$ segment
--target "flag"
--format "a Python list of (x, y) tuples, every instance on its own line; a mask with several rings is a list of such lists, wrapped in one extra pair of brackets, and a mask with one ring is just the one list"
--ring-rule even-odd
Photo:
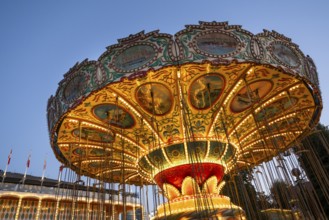
[(30, 165), (30, 159), (31, 155), (29, 155), (26, 166), (28, 169)]
[(10, 154), (8, 156), (8, 160), (7, 165), (9, 165), (11, 160), (12, 153), (12, 149), (11, 148)]
[(59, 172), (63, 172), (62, 171), (64, 167), (63, 163), (59, 168)]
[(28, 159), (26, 165), (26, 167), (24, 175), (22, 182), (23, 186), (25, 183), (26, 178), (28, 167), (29, 169), (30, 164), (30, 160), (31, 154), (29, 154)]

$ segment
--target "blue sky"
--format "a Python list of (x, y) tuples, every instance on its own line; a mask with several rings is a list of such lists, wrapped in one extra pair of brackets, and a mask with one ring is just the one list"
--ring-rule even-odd
[(47, 164), (46, 177), (56, 178), (58, 174), (59, 164), (55, 158), (50, 146), (46, 118), (46, 107), (48, 98), (56, 92), (59, 81), (63, 79), (63, 75), (77, 62), (85, 59), (96, 60), (104, 52), (106, 47), (116, 43), (118, 39), (143, 30), (147, 32), (159, 29), (163, 33), (175, 34), (187, 24), (196, 24), (200, 21), (227, 21), (231, 24), (241, 25), (247, 30), (255, 34), (260, 32), (264, 29), (277, 31), (292, 39), (294, 43), (298, 44), (303, 52), (311, 56), (317, 65), (319, 74), (324, 106), (322, 113), (321, 122), (329, 126), (329, 74), (325, 65), (329, 63), (328, 53), (329, 49), (328, 39), (329, 33), (329, 4), (326, 0), (310, 1), (285, 0), (271, 1), (222, 1), (218, 0), (200, 1), (184, 0), (150, 1), (142, 0), (138, 1), (72, 0), (34, 0), (28, 1), (0, 0), (0, 74), (1, 78), (0, 99), (0, 169), (4, 169), (7, 162), (7, 157), (12, 147), (13, 151), (11, 163), (8, 170), (12, 172), (24, 172), (26, 163), (29, 153), (31, 153), (31, 166), (27, 173), (41, 176), (44, 158), (47, 158)]

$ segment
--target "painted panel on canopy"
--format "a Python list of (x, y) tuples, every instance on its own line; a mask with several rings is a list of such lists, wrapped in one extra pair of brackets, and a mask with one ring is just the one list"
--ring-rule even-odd
[(269, 126), (268, 125), (268, 130), (272, 131), (275, 130), (285, 131), (288, 130), (292, 130), (300, 128), (299, 122), (301, 122), (301, 119), (297, 117), (293, 117), (293, 118), (284, 119), (277, 122)]
[(127, 142), (122, 143), (119, 141), (117, 141), (112, 144), (111, 149), (113, 149), (113, 151), (111, 151), (111, 157), (118, 160), (122, 160), (122, 153), (124, 153), (130, 156), (124, 156), (125, 160), (131, 161), (135, 160), (133, 158), (137, 157), (138, 153), (138, 150), (136, 146)]
[(287, 139), (286, 136), (282, 135), (277, 135), (279, 136), (271, 137), (266, 137), (265, 140), (267, 141), (259, 141), (257, 140), (249, 143), (245, 145), (248, 149), (251, 148), (250, 151), (256, 151), (260, 149), (270, 149), (275, 151), (279, 150), (278, 146), (282, 147), (286, 145), (287, 143), (286, 144)]
[[(121, 150), (116, 149), (118, 150), (111, 151), (111, 155), (110, 157), (111, 159), (120, 161), (124, 160), (125, 162), (126, 163), (135, 164), (136, 160), (136, 154), (134, 152), (130, 152), (127, 150), (124, 151), (124, 155), (121, 147)], [(128, 144), (124, 146), (125, 149), (128, 145)]]
[(131, 128), (135, 123), (133, 116), (124, 109), (122, 107), (116, 106), (118, 105), (107, 103), (109, 104), (104, 104), (98, 105), (93, 108), (93, 113), (98, 120), (108, 123), (111, 125), (122, 128)]
[(207, 33), (202, 33), (202, 34), (195, 37), (196, 39), (196, 46), (204, 53), (218, 56), (225, 55), (233, 52), (237, 50), (238, 45), (238, 41), (239, 40), (235, 39), (234, 35), (230, 35), (229, 33), (219, 32), (205, 32)]
[(162, 149), (157, 149), (148, 154), (148, 156), (147, 156), (149, 160), (153, 165), (159, 169), (163, 169), (167, 167), (169, 164), (164, 155), (163, 154)]
[(224, 89), (225, 85), (224, 77), (220, 75), (212, 73), (200, 77), (193, 81), (189, 88), (189, 100), (194, 108), (199, 109), (206, 109), (213, 105), (220, 97)]
[[(121, 170), (110, 172), (112, 173), (108, 173), (108, 177), (109, 179), (113, 179), (113, 181), (121, 182), (123, 181), (128, 184), (129, 184), (129, 179), (127, 182), (126, 179), (127, 178), (133, 175), (138, 174), (136, 173), (138, 172), (127, 169), (121, 169)], [(124, 173), (124, 177), (123, 175)]]
[(184, 144), (180, 143), (182, 144), (176, 144), (166, 147), (165, 150), (170, 161), (175, 164), (182, 164), (186, 162), (186, 157), (185, 153)]
[(89, 152), (90, 157), (91, 156), (101, 157), (112, 158), (110, 157), (111, 153), (111, 152), (104, 149), (94, 148), (95, 149), (91, 149)]
[(87, 82), (83, 74), (81, 73), (82, 74), (78, 74), (71, 79), (70, 79), (63, 90), (63, 97), (66, 102), (70, 103), (74, 101), (81, 95), (85, 88), (87, 84)]
[(108, 165), (110, 165), (109, 161), (93, 161), (95, 162), (90, 162), (88, 165), (89, 168), (94, 169), (103, 169), (111, 167)]
[[(87, 141), (92, 141), (96, 142), (109, 143), (114, 141), (114, 134), (110, 131), (106, 132), (91, 128), (87, 128), (83, 127), (85, 128), (77, 129), (73, 130), (72, 134), (77, 138), (80, 138)], [(81, 133), (80, 131), (81, 129)]]
[[(180, 125), (178, 119), (175, 118), (175, 119), (168, 120), (167, 125), (166, 123), (163, 127), (163, 130), (162, 135), (163, 135), (165, 139), (167, 139), (169, 145), (172, 141), (174, 141), (175, 138), (179, 138), (180, 136)], [(172, 122), (172, 124), (168, 124), (171, 122)]]
[(291, 67), (295, 67), (299, 66), (300, 62), (297, 55), (294, 52), (291, 48), (284, 44), (280, 42), (274, 42), (276, 43), (272, 43), (271, 48), (272, 46), (272, 51), (271, 51), (274, 57), (275, 58), (281, 63), (287, 66)]
[(145, 157), (142, 157), (138, 162), (139, 167), (144, 170), (144, 171), (149, 173), (150, 174), (151, 174), (153, 169), (152, 167), (146, 159)]
[(267, 120), (280, 114), (282, 114), (296, 105), (298, 101), (298, 99), (294, 97), (292, 97), (289, 99), (288, 97), (284, 97), (272, 103), (264, 108), (259, 112), (255, 115), (255, 120), (258, 122), (265, 120)]
[(273, 85), (272, 81), (268, 80), (259, 80), (252, 82), (240, 89), (234, 97), (231, 102), (230, 107), (232, 111), (232, 112), (237, 113), (241, 112), (251, 107), (254, 103), (254, 102), (263, 98), (272, 90)]
[(172, 107), (173, 103), (173, 99), (172, 94), (168, 88), (164, 85), (160, 83), (152, 82), (148, 83), (146, 83), (138, 87), (135, 94), (136, 99), (143, 109), (152, 114), (159, 115), (163, 115), (169, 112)]
[(224, 152), (226, 147), (226, 143), (224, 143), (216, 141), (210, 141), (210, 147), (208, 157), (209, 160), (216, 160), (220, 159), (221, 156)]
[(117, 69), (123, 71), (128, 71), (137, 70), (141, 69), (151, 62), (156, 58), (157, 54), (153, 46), (152, 46), (148, 44), (139, 44), (141, 45), (137, 45), (123, 49), (123, 51), (118, 55), (114, 58), (114, 64)]
[[(128, 154), (126, 155), (131, 155), (135, 157), (137, 157), (137, 155), (139, 148), (136, 146), (128, 142), (125, 142), (123, 147), (124, 151)], [(132, 159), (127, 159), (130, 160)]]
[(203, 161), (204, 157), (205, 158), (207, 151), (207, 142), (205, 141), (196, 141), (194, 142), (188, 142), (187, 145), (188, 152), (189, 156), (189, 158), (193, 158), (191, 159), (198, 161)]
[(289, 138), (286, 137), (288, 136), (282, 135), (276, 135), (278, 136), (273, 136), (267, 139), (266, 143), (271, 146), (273, 146), (271, 147), (275, 149), (284, 148), (289, 142)]
[(302, 125), (306, 123), (299, 123), (301, 122), (300, 118), (296, 117), (292, 117), (294, 118), (285, 118), (281, 120), (274, 123), (271, 123), (270, 125), (262, 127), (259, 131), (260, 135), (263, 136), (267, 136), (274, 133), (280, 133), (292, 131), (297, 131), (303, 129), (304, 129)]
[(78, 148), (74, 149), (72, 153), (76, 156), (82, 157), (80, 156), (86, 156), (87, 155), (86, 150), (87, 149), (82, 148)]
[(226, 154), (222, 156), (222, 160), (226, 162), (227, 162), (232, 159), (233, 159), (236, 153), (236, 149), (233, 145), (229, 144), (225, 145), (227, 146)]

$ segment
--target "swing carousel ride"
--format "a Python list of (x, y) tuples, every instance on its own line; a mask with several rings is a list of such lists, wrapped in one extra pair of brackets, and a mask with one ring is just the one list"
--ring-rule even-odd
[(184, 213), (189, 213), (197, 219), (207, 219), (211, 216), (224, 216), (228, 212), (237, 219), (245, 218), (242, 208), (232, 203), (229, 197), (221, 195), (224, 175), (258, 165), (271, 159), (295, 144), (308, 134), (318, 122), (322, 107), (318, 78), (315, 65), (310, 57), (303, 54), (297, 45), (288, 38), (274, 31), (266, 31), (255, 35), (236, 25), (230, 25), (226, 22), (200, 22), (200, 25), (190, 25), (173, 36), (156, 31), (148, 33), (141, 32), (119, 40), (117, 44), (108, 47), (97, 61), (85, 61), (78, 63), (65, 74), (55, 95), (50, 97), (47, 108), (51, 144), (57, 159), (80, 175), (88, 176), (106, 182), (142, 186), (156, 184), (165, 198), (163, 203), (158, 205), (155, 218), (159, 219)]

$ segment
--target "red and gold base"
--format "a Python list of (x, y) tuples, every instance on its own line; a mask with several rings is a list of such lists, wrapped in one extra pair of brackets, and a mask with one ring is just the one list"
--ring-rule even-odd
[(220, 164), (206, 162), (206, 163), (179, 165), (162, 171), (155, 175), (154, 178), (155, 182), (161, 187), (168, 201), (157, 208), (156, 215), (152, 218), (155, 220), (170, 219), (174, 220), (187, 219), (220, 219), (241, 220), (245, 219), (245, 214), (241, 207), (234, 205), (228, 197), (219, 194), (226, 181), (222, 181), (225, 170), (224, 166)]
[(155, 175), (154, 179), (158, 186), (162, 187), (164, 183), (170, 184), (180, 190), (184, 181), (185, 177), (192, 177), (200, 187), (206, 182), (206, 180), (213, 176), (216, 177), (216, 183), (220, 182), (224, 175), (225, 168), (223, 165), (215, 163), (203, 162), (204, 163), (189, 164), (185, 164), (176, 166), (162, 171)]
[(240, 207), (233, 204), (228, 197), (220, 195), (210, 194), (197, 194), (199, 195), (184, 196), (177, 198), (159, 206), (156, 215), (151, 220), (173, 219), (202, 219), (206, 220), (211, 219), (219, 219), (242, 220), (246, 219), (244, 212)]

